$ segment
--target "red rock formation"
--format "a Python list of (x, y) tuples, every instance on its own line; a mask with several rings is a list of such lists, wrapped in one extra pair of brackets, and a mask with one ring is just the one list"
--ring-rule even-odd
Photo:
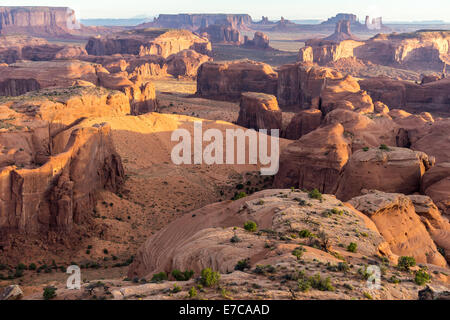
[(421, 189), (424, 194), (428, 195), (442, 212), (448, 216), (450, 216), (450, 163), (446, 162), (442, 163), (439, 163), (435, 166), (426, 172), (422, 179)]
[(277, 96), (279, 104), (281, 108), (293, 108), (297, 110), (313, 108), (319, 108), (320, 96), (327, 82), (327, 79), (343, 79), (343, 75), (331, 69), (315, 67), (299, 63), (296, 64), (290, 64), (281, 66), (278, 71), (278, 77)]
[(450, 143), (450, 119), (441, 119), (443, 120), (430, 121), (426, 123), (425, 128), (419, 128), (420, 131), (414, 136), (414, 140), (411, 141), (411, 147), (412, 149), (424, 152), (436, 158), (436, 163), (450, 162), (450, 151), (449, 147)]
[(201, 28), (207, 27), (211, 25), (223, 25), (230, 26), (235, 29), (247, 29), (252, 22), (251, 17), (247, 14), (161, 14), (151, 23), (146, 23), (141, 26), (144, 27), (154, 27), (167, 28), (186, 29), (196, 31)]
[(117, 192), (124, 179), (124, 174), (120, 158), (115, 152), (110, 135), (110, 127), (103, 125), (96, 127), (74, 130), (62, 154), (51, 156), (44, 165), (31, 169), (20, 169), (13, 166), (0, 168), (0, 207), (3, 219), (0, 220), (0, 229), (3, 237), (9, 233), (23, 233), (44, 235), (48, 230), (70, 232), (75, 224), (81, 224), (89, 218), (93, 211), (96, 199), (96, 193), (103, 189)]
[(221, 100), (236, 100), (240, 98), (242, 92), (260, 92), (275, 95), (277, 88), (277, 73), (267, 64), (247, 60), (245, 61), (240, 61), (224, 63), (205, 62), (198, 70), (197, 81), (197, 95)]
[(192, 33), (186, 30), (147, 29), (135, 29), (135, 30), (102, 37), (90, 38), (86, 46), (86, 51), (92, 55), (98, 55), (129, 54), (142, 56), (151, 55), (158, 55), (166, 58), (171, 55), (187, 49), (191, 49), (205, 55), (211, 51), (211, 45), (208, 40)]
[(429, 168), (434, 164), (425, 153), (413, 151), (409, 149), (390, 147), (387, 151), (379, 148), (373, 148), (366, 151), (362, 150), (357, 151), (351, 156), (349, 161), (342, 172), (337, 186), (336, 195), (341, 200), (346, 201), (356, 196), (360, 195), (363, 190), (378, 190), (386, 192), (409, 194), (420, 191), (420, 185), (422, 177)]
[(296, 140), (309, 133), (317, 129), (320, 125), (322, 121), (322, 112), (317, 109), (309, 109), (300, 112), (293, 117), (285, 131), (283, 137), (287, 139)]
[(167, 73), (175, 77), (189, 77), (193, 78), (197, 76), (198, 68), (204, 63), (213, 60), (209, 56), (200, 54), (195, 51), (191, 50), (184, 50), (176, 54), (170, 56), (166, 59), (165, 64), (167, 64)]
[(342, 20), (338, 22), (337, 21), (336, 26), (335, 33), (332, 35), (323, 39), (325, 41), (329, 41), (337, 43), (341, 42), (345, 40), (358, 40), (352, 33), (350, 29), (351, 24), (349, 20)]
[(208, 27), (204, 28), (199, 31), (201, 34), (206, 33), (210, 41), (214, 43), (225, 43), (239, 45), (242, 41), (240, 33), (238, 29), (235, 29), (230, 26), (224, 25), (220, 25), (217, 24), (213, 25), (209, 25)]
[(274, 186), (288, 188), (293, 187), (304, 188), (310, 190), (315, 188), (324, 193), (332, 193), (341, 171), (347, 162), (351, 154), (351, 148), (347, 140), (344, 135), (344, 127), (340, 124), (335, 124), (322, 127), (303, 136), (298, 140), (291, 144), (281, 153), (280, 160), (280, 169), (274, 180)]
[(34, 79), (7, 79), (0, 82), (0, 96), (18, 96), (31, 91), (40, 90), (40, 84)]
[(281, 130), (282, 124), (282, 113), (278, 106), (277, 100), (275, 96), (261, 93), (250, 92), (242, 93), (239, 116), (237, 121), (237, 125), (256, 130), (263, 129), (277, 129)]
[(261, 32), (255, 32), (253, 40), (249, 40), (248, 36), (245, 36), (243, 46), (247, 48), (254, 49), (262, 49), (264, 50), (271, 49), (269, 42), (269, 37), (265, 34)]
[(413, 112), (421, 112), (426, 111), (444, 115), (450, 114), (450, 79), (445, 79), (438, 81), (432, 82), (422, 85), (400, 80), (394, 80), (387, 78), (374, 78), (360, 81), (360, 85), (363, 90), (367, 91), (374, 101), (380, 101), (392, 108), (398, 108)]
[(353, 199), (349, 202), (358, 210), (369, 216), (375, 223), (382, 236), (384, 237), (393, 253), (399, 256), (411, 256), (415, 258), (418, 263), (428, 263), (440, 266), (446, 267), (447, 263), (444, 257), (438, 251), (436, 246), (427, 231), (419, 216), (416, 213), (413, 202), (407, 197), (401, 194), (383, 193), (376, 190), (365, 195)]

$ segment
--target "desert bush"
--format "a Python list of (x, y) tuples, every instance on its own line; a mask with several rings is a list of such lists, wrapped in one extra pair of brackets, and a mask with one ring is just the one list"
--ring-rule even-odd
[(258, 227), (256, 223), (257, 222), (251, 221), (247, 221), (244, 225), (244, 229), (250, 232), (256, 232)]
[(250, 259), (249, 258), (242, 260), (238, 261), (238, 262), (235, 267), (235, 270), (242, 271), (244, 271), (246, 269), (250, 269), (251, 267), (250, 263)]
[(220, 275), (218, 272), (214, 272), (211, 268), (205, 268), (207, 269), (203, 269), (201, 273), (200, 283), (204, 286), (208, 287), (212, 287), (218, 284), (220, 280)]
[(176, 270), (173, 270), (171, 274), (172, 274), (173, 278), (174, 278), (178, 281), (186, 281), (190, 280), (193, 276), (194, 275), (194, 271), (190, 270), (185, 270), (187, 271), (181, 272), (180, 270), (174, 269)]
[(313, 189), (313, 190), (308, 193), (308, 194), (311, 199), (322, 200), (322, 195), (318, 189)]
[(49, 286), (49, 287), (44, 288), (43, 293), (43, 298), (46, 300), (50, 300), (56, 297), (57, 296), (56, 291), (58, 290), (54, 287)]
[(351, 243), (347, 246), (347, 251), (355, 253), (356, 251), (357, 253), (357, 244), (353, 242)]
[(151, 281), (154, 282), (160, 282), (168, 280), (168, 276), (166, 272), (159, 272), (161, 273), (154, 274), (152, 277)]
[(423, 268), (418, 271), (416, 271), (415, 275), (414, 282), (419, 285), (425, 285), (426, 283), (431, 281), (431, 278), (430, 274), (427, 273), (426, 269), (423, 269)]
[(402, 271), (409, 271), (411, 267), (415, 266), (416, 264), (414, 257), (405, 256), (401, 256), (398, 261), (398, 263), (397, 268)]

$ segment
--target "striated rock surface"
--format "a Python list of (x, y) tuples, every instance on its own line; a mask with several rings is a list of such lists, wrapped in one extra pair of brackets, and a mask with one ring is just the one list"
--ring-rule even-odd
[(211, 46), (210, 41), (186, 30), (150, 29), (137, 29), (102, 37), (90, 38), (86, 46), (86, 51), (92, 55), (98, 55), (129, 54), (142, 56), (151, 55), (157, 55), (166, 58), (171, 55), (187, 49), (191, 49), (203, 54), (208, 54), (211, 50)]
[(281, 66), (278, 71), (278, 77), (277, 96), (279, 104), (281, 108), (293, 108), (297, 110), (313, 108), (318, 109), (320, 104), (320, 95), (326, 86), (328, 79), (342, 79), (343, 75), (331, 69), (316, 67), (301, 63), (291, 64)]
[(413, 202), (407, 197), (401, 194), (389, 193), (385, 193), (377, 191), (372, 191), (365, 195), (354, 198), (349, 203), (358, 210), (369, 216), (376, 225), (380, 233), (388, 243), (393, 253), (399, 256), (411, 256), (415, 258), (418, 263), (428, 263), (440, 266), (446, 267), (447, 263), (444, 257), (438, 251), (436, 246), (427, 231), (419, 216), (416, 214)]
[(230, 26), (236, 29), (247, 29), (252, 22), (251, 17), (247, 14), (160, 14), (153, 22), (144, 24), (143, 26), (147, 26), (167, 28), (186, 29), (195, 31), (201, 28), (207, 27), (211, 25), (223, 25)]
[(422, 177), (425, 173), (433, 164), (426, 154), (421, 152), (416, 152), (409, 149), (402, 148), (388, 147), (388, 150), (377, 148), (372, 148), (368, 150), (357, 150), (351, 157), (340, 176), (337, 188), (336, 195), (339, 199), (346, 201), (361, 194), (362, 190), (378, 190), (390, 193), (397, 193), (410, 194), (420, 191), (420, 185)]
[[(263, 234), (260, 236), (242, 229), (245, 222), (251, 220), (256, 222), (260, 230), (271, 230), (277, 234), (283, 234), (292, 230), (302, 230), (311, 228), (310, 222), (317, 221), (322, 217), (310, 216), (310, 211), (321, 212), (344, 205), (331, 196), (324, 196), (323, 201), (311, 200), (306, 193), (283, 190), (266, 190), (240, 200), (213, 204), (197, 210), (178, 219), (150, 238), (139, 250), (133, 263), (129, 268), (128, 277), (150, 277), (155, 273), (162, 271), (169, 272), (174, 269), (185, 270), (191, 269), (198, 274), (203, 268), (209, 267), (222, 273), (232, 273), (238, 261), (248, 258), (252, 265), (290, 265), (288, 261), (297, 261), (291, 252), (302, 243), (302, 239), (294, 240), (290, 243), (279, 242), (278, 237)], [(354, 240), (350, 234), (352, 227), (345, 223), (337, 227), (321, 219), (323, 231), (329, 235), (328, 247), (323, 252), (306, 245), (302, 260), (308, 261), (316, 259), (323, 262), (337, 263), (337, 259), (329, 253), (337, 249), (338, 241), (349, 242)], [(378, 253), (378, 247), (384, 242), (372, 222), (359, 212), (349, 207), (343, 207), (345, 214), (340, 218), (344, 221), (358, 221), (361, 231), (369, 233), (372, 241), (360, 243), (360, 252), (365, 254)], [(298, 203), (302, 200), (310, 204), (310, 207)], [(240, 240), (233, 242), (229, 240), (234, 237)], [(268, 242), (275, 250), (266, 247)]]
[(215, 24), (199, 30), (200, 34), (207, 34), (209, 40), (213, 43), (225, 43), (238, 45), (242, 42), (241, 35), (239, 30), (227, 25), (220, 24)]
[(240, 98), (242, 92), (258, 92), (275, 95), (277, 90), (277, 74), (269, 65), (262, 63), (248, 60), (223, 63), (209, 62), (203, 63), (198, 70), (197, 81), (197, 95), (220, 100), (236, 100)]
[(421, 187), (423, 193), (429, 196), (442, 212), (448, 216), (450, 216), (450, 163), (446, 162), (442, 163), (437, 163), (434, 167), (427, 171), (423, 177)]
[(309, 133), (317, 129), (320, 125), (322, 121), (322, 116), (323, 116), (321, 111), (317, 109), (310, 109), (299, 112), (295, 115), (291, 120), (282, 137), (293, 140), (296, 140)]
[(240, 110), (237, 125), (256, 130), (265, 129), (277, 129), (281, 130), (282, 124), (282, 113), (278, 106), (277, 100), (275, 96), (261, 93), (250, 92), (246, 92), (242, 94), (240, 105)]
[(289, 145), (281, 154), (280, 159), (280, 168), (278, 173), (275, 177), (274, 184), (275, 187), (293, 187), (304, 188), (310, 190), (316, 188), (323, 193), (333, 193), (341, 171), (350, 157), (351, 153), (351, 147), (348, 140), (344, 137), (344, 127), (340, 124), (334, 124), (322, 127), (303, 136), (298, 140)]

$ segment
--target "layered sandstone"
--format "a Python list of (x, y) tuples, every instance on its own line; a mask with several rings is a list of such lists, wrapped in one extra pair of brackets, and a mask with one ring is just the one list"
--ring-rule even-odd
[(296, 140), (309, 133), (317, 129), (320, 125), (322, 121), (322, 116), (323, 116), (321, 111), (317, 109), (307, 109), (309, 110), (304, 110), (296, 114), (291, 120), (289, 124), (284, 133), (283, 137), (292, 140)]
[(377, 191), (372, 191), (365, 195), (353, 199), (349, 202), (358, 210), (369, 216), (372, 221), (374, 221), (380, 233), (388, 243), (393, 253), (399, 256), (411, 256), (415, 258), (418, 263), (428, 263), (441, 266), (446, 267), (447, 263), (444, 257), (439, 253), (435, 244), (431, 238), (420, 218), (417, 214), (413, 202), (407, 197), (401, 194), (389, 193), (385, 193)]
[(164, 28), (186, 29), (196, 31), (201, 28), (207, 27), (211, 25), (225, 25), (237, 29), (247, 29), (253, 21), (248, 14), (161, 14), (151, 23), (144, 24), (144, 26), (150, 26)]
[(210, 41), (214, 43), (225, 43), (239, 45), (242, 41), (240, 31), (230, 26), (214, 24), (200, 30), (199, 33), (206, 34)]
[(381, 148), (372, 148), (368, 150), (360, 150), (353, 153), (340, 176), (337, 188), (336, 195), (339, 199), (346, 201), (356, 196), (360, 195), (363, 190), (378, 190), (390, 193), (397, 193), (410, 194), (420, 191), (420, 186), (422, 178), (426, 171), (434, 164), (425, 153), (413, 151), (409, 149), (390, 147), (386, 150)]
[(450, 163), (445, 162), (443, 163), (439, 163), (435, 166), (426, 172), (423, 178), (421, 185), (421, 189), (424, 194), (428, 195), (442, 212), (448, 216), (450, 216)]
[(254, 37), (251, 41), (248, 37), (249, 36), (245, 36), (243, 45), (245, 48), (256, 49), (260, 49), (264, 50), (271, 49), (269, 37), (265, 34), (261, 32), (255, 32)]
[(242, 94), (240, 105), (240, 110), (237, 125), (256, 130), (265, 129), (281, 129), (282, 125), (282, 113), (278, 106), (277, 100), (275, 96), (261, 93), (250, 92), (246, 92)]
[(289, 145), (281, 154), (279, 171), (275, 178), (274, 183), (274, 187), (296, 187), (311, 190), (316, 188), (323, 193), (333, 193), (341, 171), (349, 159), (351, 154), (351, 145), (344, 135), (344, 127), (339, 123), (322, 127), (303, 136), (298, 140)]
[(186, 30), (150, 29), (135, 29), (131, 31), (124, 32), (102, 37), (90, 38), (86, 46), (86, 51), (92, 55), (98, 55), (129, 54), (142, 56), (151, 55), (157, 55), (166, 58), (171, 55), (187, 49), (191, 49), (203, 54), (208, 54), (211, 50), (211, 44), (208, 40)]
[(247, 60), (223, 63), (206, 62), (198, 69), (197, 82), (197, 95), (221, 100), (236, 100), (240, 98), (242, 92), (258, 92), (275, 95), (277, 90), (277, 73), (268, 65), (263, 63)]

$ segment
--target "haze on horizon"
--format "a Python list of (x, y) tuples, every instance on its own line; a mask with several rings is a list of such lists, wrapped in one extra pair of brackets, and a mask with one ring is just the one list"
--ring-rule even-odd
[(408, 0), (370, 0), (366, 1), (346, 0), (313, 0), (281, 0), (277, 1), (269, 0), (229, 0), (225, 1), (203, 0), (188, 1), (182, 0), (166, 0), (158, 2), (154, 1), (150, 2), (139, 0), (118, 1), (114, 0), (99, 0), (95, 1), (83, 0), (2, 0), (1, 6), (66, 6), (76, 10), (77, 19), (102, 18), (130, 18), (140, 16), (156, 16), (162, 13), (247, 13), (254, 19), (258, 21), (262, 15), (267, 16), (271, 19), (279, 19), (282, 15), (287, 19), (315, 19), (324, 20), (339, 13), (352, 13), (357, 15), (361, 21), (368, 15), (372, 17), (382, 16), (385, 21), (420, 21), (439, 20), (446, 21), (450, 20), (448, 16), (450, 9), (450, 0), (430, 0), (426, 1)]

